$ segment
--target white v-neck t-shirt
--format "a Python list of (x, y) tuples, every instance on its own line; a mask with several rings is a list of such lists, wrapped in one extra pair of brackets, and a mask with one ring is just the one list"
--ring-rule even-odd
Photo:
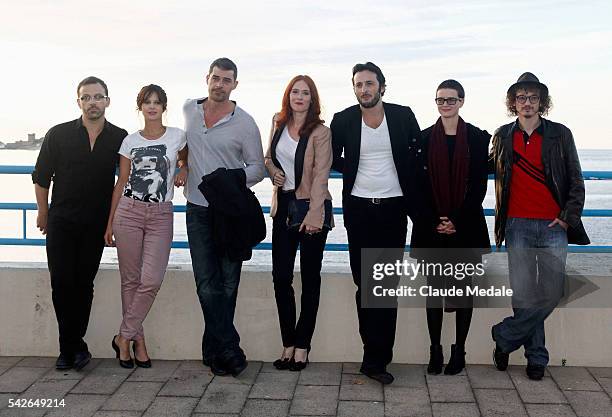
[(350, 195), (366, 198), (385, 198), (401, 196), (403, 195), (399, 182), (397, 171), (394, 163), (389, 132), (385, 114), (381, 124), (375, 129), (368, 126), (362, 119), (361, 136), (360, 156), (356, 178)]

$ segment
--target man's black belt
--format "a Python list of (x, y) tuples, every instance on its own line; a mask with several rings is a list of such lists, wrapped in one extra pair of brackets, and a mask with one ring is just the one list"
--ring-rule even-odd
[(375, 198), (377, 197), (370, 198), (360, 197), (352, 195), (350, 195), (350, 198), (355, 199), (355, 200), (365, 202), (376, 205), (385, 204), (398, 201), (404, 198), (403, 196), (390, 197), (384, 198)]

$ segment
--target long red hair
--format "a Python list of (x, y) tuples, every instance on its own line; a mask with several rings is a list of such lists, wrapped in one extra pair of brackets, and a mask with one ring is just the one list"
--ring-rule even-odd
[(286, 125), (293, 117), (293, 112), (290, 105), (290, 93), (295, 83), (299, 81), (304, 81), (308, 86), (310, 90), (311, 100), (306, 119), (299, 132), (300, 137), (310, 135), (317, 125), (325, 123), (320, 117), (321, 110), (318, 91), (314, 82), (308, 75), (297, 75), (291, 79), (287, 86), (283, 95), (281, 111), (279, 113), (276, 119), (275, 129), (282, 125)]

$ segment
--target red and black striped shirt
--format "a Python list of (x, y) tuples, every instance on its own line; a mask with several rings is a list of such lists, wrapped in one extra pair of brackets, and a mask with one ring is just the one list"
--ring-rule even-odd
[(510, 185), (508, 217), (514, 217), (536, 219), (555, 219), (561, 211), (546, 184), (541, 152), (543, 136), (542, 125), (530, 135), (518, 127), (513, 134), (513, 165)]

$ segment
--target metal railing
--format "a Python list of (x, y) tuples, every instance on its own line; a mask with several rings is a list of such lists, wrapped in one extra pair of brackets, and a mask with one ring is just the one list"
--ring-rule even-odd
[[(16, 210), (22, 212), (22, 237), (8, 238), (0, 238), (0, 245), (33, 246), (44, 246), (46, 241), (40, 238), (29, 238), (27, 235), (27, 211), (36, 211), (38, 206), (34, 203), (8, 203), (0, 202), (0, 210)], [(600, 245), (592, 245), (586, 246), (570, 245), (569, 252), (588, 253), (612, 253), (612, 246)], [(22, 166), (0, 165), (0, 174), (31, 174), (34, 166)], [(585, 180), (612, 180), (612, 171), (584, 171), (583, 176)], [(583, 212), (583, 217), (612, 217), (612, 209), (585, 209)], [(348, 251), (348, 244), (340, 244), (328, 243), (325, 247), (325, 251)], [(187, 241), (172, 241), (172, 248), (186, 249), (189, 247)], [(271, 243), (263, 242), (255, 247), (255, 249), (262, 250), (271, 250)], [(174, 205), (174, 212), (186, 212), (186, 205)], [(343, 178), (341, 174), (337, 172), (332, 172), (329, 177), (333, 179), (338, 179)], [(494, 209), (484, 209), (485, 216), (495, 216)], [(333, 211), (334, 215), (341, 215), (343, 211), (341, 207), (334, 207)], [(271, 207), (262, 205), (263, 213), (269, 213)], [(494, 245), (491, 250), (498, 250)], [(493, 180), (493, 175), (488, 177)], [(502, 252), (506, 248), (501, 248)], [(408, 245), (405, 249), (409, 249)]]

